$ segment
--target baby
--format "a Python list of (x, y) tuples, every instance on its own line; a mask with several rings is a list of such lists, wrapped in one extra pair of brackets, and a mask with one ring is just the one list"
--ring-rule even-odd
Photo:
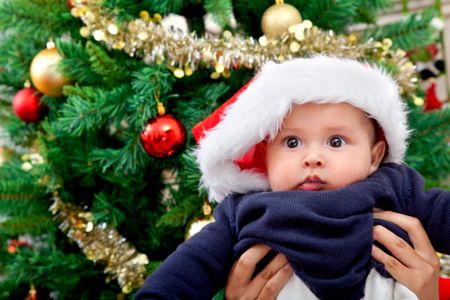
[[(286, 255), (295, 274), (280, 293), (279, 299), (418, 299), (412, 292), (391, 278), (371, 259), (372, 229), (375, 221), (372, 212), (375, 207), (412, 215), (421, 221), (436, 250), (450, 254), (450, 193), (436, 189), (425, 192), (420, 174), (402, 164), (408, 135), (405, 106), (398, 93), (398, 87), (392, 79), (380, 69), (351, 60), (322, 56), (312, 58), (292, 60), (281, 64), (267, 63), (255, 78), (213, 114), (194, 128), (194, 134), (200, 143), (196, 153), (202, 176), (202, 184), (208, 191), (211, 199), (220, 202), (214, 211), (215, 221), (178, 248), (147, 281), (137, 295), (137, 299), (210, 299), (218, 289), (224, 285), (233, 262), (252, 245), (262, 243)], [(383, 225), (398, 231), (392, 224), (383, 221)]]

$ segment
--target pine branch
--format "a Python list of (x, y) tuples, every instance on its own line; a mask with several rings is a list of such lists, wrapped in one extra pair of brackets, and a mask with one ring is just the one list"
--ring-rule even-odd
[(407, 51), (417, 47), (425, 46), (435, 41), (438, 38), (436, 30), (431, 27), (430, 23), (435, 13), (433, 9), (426, 9), (422, 15), (417, 14), (413, 14), (406, 19), (377, 28), (369, 29), (363, 33), (363, 39), (367, 39), (372, 38), (376, 40), (381, 40), (385, 38), (390, 38), (393, 42), (394, 47), (397, 47)]
[(182, 9), (186, 7), (187, 2), (194, 2), (193, 0), (189, 1), (183, 0), (143, 0), (139, 1), (131, 0), (111, 0), (109, 1), (103, 1), (102, 6), (108, 11), (114, 14), (119, 22), (126, 22), (131, 20), (137, 17), (141, 11), (150, 11), (153, 13), (158, 13), (162, 15), (167, 15), (170, 13), (182, 14)]
[(380, 10), (385, 10), (393, 5), (391, 0), (371, 0), (369, 1), (361, 1), (361, 5), (357, 8), (357, 15), (354, 20), (354, 23), (360, 23), (373, 24), (376, 22), (378, 14), (379, 14)]
[(111, 116), (117, 117), (116, 122), (119, 122), (123, 119), (119, 118), (124, 115), (126, 110), (126, 103), (122, 100), (130, 91), (128, 85), (119, 85), (111, 90), (96, 89), (90, 88), (66, 88), (66, 92), (69, 96), (66, 103), (62, 106), (60, 118), (56, 122), (58, 123), (59, 131), (69, 136), (80, 136), (83, 134), (88, 134), (97, 130), (112, 120)]
[(325, 29), (332, 29), (337, 33), (341, 32), (350, 24), (357, 15), (357, 10), (360, 4), (360, 0), (349, 0), (339, 1), (325, 0), (323, 1), (310, 1), (304, 10), (303, 14), (305, 19), (314, 20), (314, 24), (319, 27)]
[(189, 221), (196, 218), (202, 216), (202, 212), (201, 208), (203, 201), (202, 199), (193, 195), (185, 195), (185, 197), (177, 197), (177, 199), (181, 199), (183, 200), (176, 203), (178, 204), (171, 209), (171, 210), (166, 213), (161, 215), (158, 222), (155, 226), (181, 227), (185, 228)]
[(83, 255), (63, 252), (57, 250), (37, 251), (25, 248), (14, 255), (14, 259), (7, 264), (5, 269), (6, 273), (6, 277), (10, 284), (18, 286), (23, 283), (29, 290), (30, 282), (33, 282), (38, 288), (46, 288), (51, 291), (58, 291), (58, 297), (65, 299), (72, 299), (74, 294), (79, 295), (80, 298), (89, 299), (97, 298), (98, 289), (96, 292), (86, 288), (87, 284), (86, 279), (97, 285), (97, 288), (105, 289), (105, 281), (101, 266), (94, 267)]
[(219, 26), (223, 28), (230, 24), (230, 18), (233, 12), (233, 6), (231, 0), (205, 0), (204, 3), (204, 7), (206, 11), (212, 15), (214, 19), (219, 25)]
[(416, 169), (426, 178), (427, 184), (429, 186), (447, 178), (450, 173), (450, 149), (447, 138), (450, 134), (450, 109), (446, 109), (425, 113), (416, 108), (411, 110), (409, 117), (410, 128), (414, 128), (410, 141), (406, 159), (407, 163), (412, 167)]
[(140, 8), (142, 9), (146, 9), (150, 8), (153, 12), (157, 12), (161, 14), (162, 15), (166, 15), (170, 13), (175, 13), (179, 14), (184, 7), (186, 6), (186, 2), (188, 2), (189, 1), (181, 0), (143, 0), (141, 5)]
[(67, 102), (63, 105), (62, 116), (58, 120), (59, 125), (63, 128), (67, 130), (67, 132), (74, 136), (80, 136), (86, 131), (93, 130), (99, 126), (98, 110), (95, 103), (85, 101), (77, 97), (70, 97)]
[[(102, 5), (105, 9), (105, 11), (109, 11), (117, 16), (117, 22), (126, 22), (131, 20), (135, 18), (139, 15), (139, 6), (140, 8), (139, 2), (143, 1), (127, 0), (110, 0), (108, 1), (102, 1)], [(153, 6), (148, 6), (143, 9), (148, 9)]]
[[(17, 221), (27, 220), (33, 222), (34, 217), (44, 216), (49, 217), (47, 210), (49, 204), (42, 198), (47, 196), (43, 187), (38, 186), (38, 177), (40, 173), (40, 166), (34, 165), (31, 170), (25, 171), (20, 167), (20, 162), (13, 159), (4, 164), (0, 170), (0, 211), (11, 218), (1, 226), (9, 232), (16, 229), (26, 231), (23, 232), (33, 232), (39, 228), (33, 229), (29, 224), (25, 224), (24, 230), (17, 226)], [(42, 226), (44, 227), (48, 224), (44, 222)]]
[(82, 86), (65, 86), (64, 90), (67, 97), (71, 97), (72, 96), (81, 98), (89, 102), (95, 102), (96, 96), (98, 92), (98, 87), (90, 86), (84, 86), (80, 85)]
[(4, 214), (10, 216), (16, 216), (25, 217), (30, 215), (46, 213), (48, 203), (40, 197), (34, 196), (36, 195), (19, 195), (15, 197), (5, 198), (0, 199), (0, 211)]
[(50, 214), (32, 214), (34, 215), (20, 216), (16, 216), (8, 219), (0, 224), (0, 231), (4, 234), (13, 235), (24, 234), (28, 233), (34, 235), (43, 234), (49, 231), (50, 228), (55, 228), (56, 227), (54, 223)]
[(159, 93), (161, 95), (167, 94), (172, 90), (172, 86), (175, 81), (173, 74), (164, 66), (161, 65), (145, 66), (132, 74), (133, 76), (132, 86), (134, 91), (138, 94), (150, 97), (155, 95), (155, 93)]
[[(62, 54), (63, 58), (60, 62), (58, 66), (63, 74), (70, 78), (75, 82), (81, 85), (91, 85), (98, 84), (102, 82), (102, 78), (97, 75), (92, 69), (89, 55), (86, 50), (84, 46), (79, 42), (70, 43), (58, 40), (56, 44), (58, 51)], [(64, 93), (68, 87), (68, 86), (64, 86)]]
[(61, 0), (55, 1), (47, 0), (49, 1), (11, 0), (0, 1), (0, 27), (2, 31), (13, 26), (14, 30), (22, 35), (32, 36), (36, 39), (45, 40), (49, 37), (56, 37), (60, 36), (70, 28), (70, 24), (75, 22), (75, 21), (68, 10), (66, 1)]
[(21, 162), (17, 159), (12, 159), (1, 165), (3, 166), (0, 169), (0, 180), (7, 180), (24, 178), (31, 179), (31, 175), (27, 172), (24, 171), (21, 167)]
[(411, 113), (410, 122), (411, 125), (414, 129), (414, 137), (418, 138), (426, 136), (446, 136), (450, 135), (450, 109), (446, 108), (448, 109), (443, 109), (424, 113), (416, 109)]
[(112, 58), (99, 46), (89, 41), (86, 45), (86, 50), (88, 54), (91, 65), (92, 71), (96, 73), (101, 76), (105, 82), (112, 85), (118, 82), (125, 81), (131, 75), (129, 70), (125, 67)]
[(365, 1), (360, 1), (360, 5), (363, 6), (373, 9), (377, 11), (389, 8), (392, 6), (393, 2), (392, 0), (363, 0)]
[(43, 140), (45, 144), (45, 149), (41, 148), (48, 163), (48, 181), (46, 185), (51, 188), (59, 186), (63, 186), (70, 191), (72, 187), (76, 192), (81, 194), (82, 188), (95, 186), (95, 169), (92, 163), (89, 159), (88, 153), (96, 142), (101, 144), (101, 140), (96, 136), (90, 136), (84, 135), (81, 137), (75, 137), (67, 136), (67, 133), (61, 129), (58, 122), (42, 122), (44, 136)]
[(16, 92), (10, 85), (0, 84), (0, 104), (2, 108), (6, 107), (10, 110), (11, 110), (12, 100)]
[[(160, 217), (157, 226), (179, 227), (180, 226), (185, 227), (187, 223), (191, 220), (201, 216), (203, 213), (201, 209), (203, 203), (207, 197), (207, 193), (203, 190), (198, 191), (198, 189), (200, 180), (200, 172), (195, 157), (191, 154), (183, 154), (183, 165), (180, 169), (179, 178), (182, 178), (179, 183), (180, 187), (178, 191), (172, 190), (171, 193), (175, 199), (176, 205)], [(186, 193), (186, 191), (197, 191), (199, 193)]]
[(17, 39), (17, 36), (9, 33), (3, 35), (0, 39), (0, 65), (2, 66), (0, 70), (0, 83), (12, 87), (17, 90), (23, 87), (25, 81), (29, 79), (29, 67), (32, 57), (36, 53), (31, 41), (26, 41), (23, 39)]
[(117, 227), (127, 218), (124, 214), (115, 204), (119, 202), (120, 200), (116, 198), (108, 197), (104, 191), (99, 194), (95, 195), (91, 212), (94, 214), (94, 221), (98, 224), (103, 222), (111, 225)]
[(0, 203), (1, 201), (0, 207), (8, 200), (17, 201), (35, 199), (37, 192), (34, 187), (35, 186), (31, 186), (26, 182), (20, 179), (16, 179), (14, 180), (5, 180), (0, 183)]
[(151, 67), (145, 67), (133, 73), (133, 78), (132, 85), (133, 91), (137, 94), (128, 99), (130, 112), (128, 120), (131, 127), (140, 132), (149, 119), (157, 115), (157, 101), (159, 101), (167, 106), (167, 102), (170, 97), (168, 94), (172, 92), (172, 86), (175, 81), (175, 79), (171, 72), (164, 67), (156, 65)]
[[(12, 159), (2, 165), (0, 169), (0, 207), (4, 207), (4, 210), (0, 209), (0, 211), (5, 211), (7, 206), (15, 209), (14, 205), (19, 207), (21, 203), (28, 203), (24, 200), (38, 199), (42, 197), (43, 193), (42, 189), (37, 186), (37, 179), (31, 173), (31, 171), (24, 171), (21, 167), (22, 162)], [(23, 206), (19, 208), (20, 210)]]
[(145, 164), (147, 157), (142, 147), (139, 135), (135, 136), (129, 136), (122, 149), (96, 149), (92, 151), (91, 156), (92, 161), (100, 165), (104, 173), (111, 169), (117, 176), (130, 175), (137, 173)]
[(186, 92), (183, 96), (184, 100), (177, 101), (175, 111), (178, 117), (184, 120), (183, 123), (188, 132), (193, 128), (193, 126), (208, 116), (220, 104), (219, 99), (225, 95), (230, 89), (228, 85), (222, 82), (220, 83), (216, 83), (206, 84), (195, 90), (196, 91)]

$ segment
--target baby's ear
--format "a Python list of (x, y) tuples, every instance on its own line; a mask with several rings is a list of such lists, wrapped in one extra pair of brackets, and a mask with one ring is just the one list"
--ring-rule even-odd
[(370, 174), (377, 170), (380, 164), (384, 157), (386, 149), (386, 142), (384, 141), (377, 141), (371, 150), (371, 159)]

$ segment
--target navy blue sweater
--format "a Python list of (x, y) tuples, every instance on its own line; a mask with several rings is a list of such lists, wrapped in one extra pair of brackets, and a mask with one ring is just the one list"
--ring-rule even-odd
[(318, 191), (261, 192), (244, 195), (227, 197), (214, 211), (215, 222), (208, 225), (190, 239), (178, 247), (152, 275), (148, 277), (143, 287), (137, 294), (136, 299), (210, 299), (225, 283), (233, 263), (246, 249), (257, 243), (263, 243), (286, 255), (296, 275), (300, 277), (316, 296), (321, 299), (361, 299), (364, 295), (364, 285), (369, 272), (375, 265), (371, 257), (373, 217), (372, 212), (374, 207), (395, 211), (417, 217), (424, 227), (435, 249), (440, 252), (450, 254), (450, 192), (437, 189), (424, 190), (422, 177), (416, 172), (405, 166), (394, 164), (386, 164), (366, 180), (335, 191)]

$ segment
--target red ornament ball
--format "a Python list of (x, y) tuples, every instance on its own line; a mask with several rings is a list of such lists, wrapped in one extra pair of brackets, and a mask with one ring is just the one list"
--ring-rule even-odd
[(35, 123), (41, 120), (45, 113), (45, 107), (41, 104), (40, 99), (40, 93), (36, 90), (32, 88), (24, 88), (19, 91), (14, 97), (12, 103), (13, 109), (18, 118), (26, 122)]
[(172, 156), (179, 152), (183, 148), (185, 144), (186, 132), (181, 122), (173, 116), (169, 114), (166, 114), (150, 120), (148, 124), (145, 127), (140, 136), (142, 145), (148, 154), (156, 158), (167, 158)]

